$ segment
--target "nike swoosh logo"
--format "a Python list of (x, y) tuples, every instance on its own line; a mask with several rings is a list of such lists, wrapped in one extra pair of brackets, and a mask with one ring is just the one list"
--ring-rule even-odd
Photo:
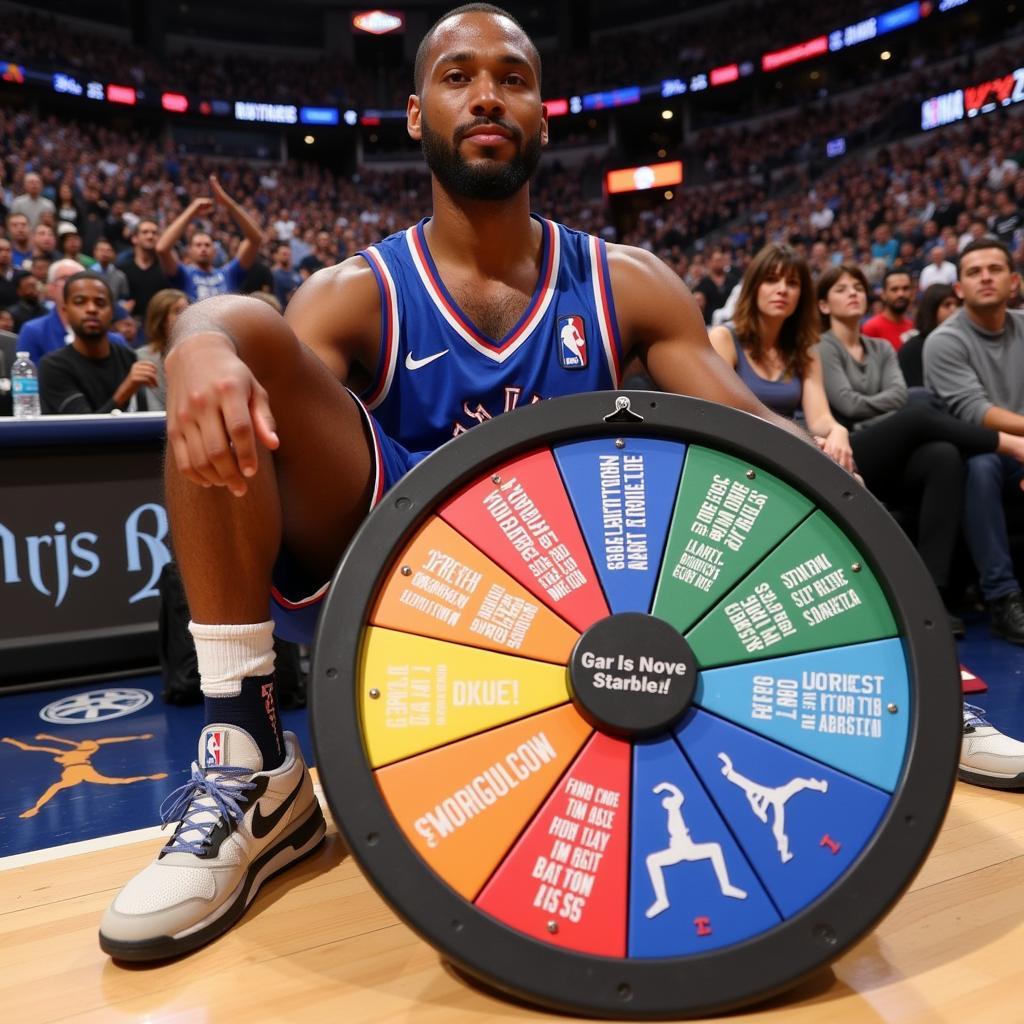
[(416, 359), (411, 352), (408, 352), (405, 361), (405, 365), (408, 370), (413, 371), (419, 369), (447, 354), (449, 350), (445, 349), (428, 356), (420, 359)]
[(254, 812), (250, 829), (252, 836), (257, 839), (261, 839), (267, 836), (280, 822), (297, 797), (302, 787), (304, 778), (300, 778), (296, 787), (284, 800), (276, 810), (267, 816), (262, 815), (258, 804)]

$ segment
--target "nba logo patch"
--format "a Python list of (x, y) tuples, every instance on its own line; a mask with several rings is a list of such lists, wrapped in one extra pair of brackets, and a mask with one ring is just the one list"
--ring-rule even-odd
[(588, 360), (584, 321), (580, 315), (567, 315), (558, 318), (558, 347), (561, 366), (565, 369), (573, 370), (586, 368)]
[(206, 733), (205, 750), (205, 767), (207, 768), (224, 765), (224, 756), (225, 734), (223, 730), (211, 730)]

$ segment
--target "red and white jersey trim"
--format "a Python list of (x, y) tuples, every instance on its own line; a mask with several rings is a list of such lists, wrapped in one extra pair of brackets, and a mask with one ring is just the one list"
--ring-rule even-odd
[(406, 240), (414, 265), (427, 293), (445, 320), (472, 348), (498, 363), (503, 363), (524, 343), (543, 318), (555, 294), (559, 271), (561, 243), (559, 231), (553, 222), (542, 218), (541, 222), (548, 235), (548, 255), (545, 277), (527, 313), (518, 328), (498, 346), (474, 328), (447, 297), (432, 272), (415, 227), (406, 230)]
[(374, 409), (385, 399), (392, 385), (398, 356), (400, 328), (396, 287), (389, 269), (375, 246), (369, 246), (363, 253), (378, 271), (383, 293), (381, 297), (382, 337), (384, 348), (382, 355), (382, 371), (379, 375), (374, 389), (365, 399), (367, 409)]
[(601, 258), (600, 243), (597, 237), (591, 236), (588, 241), (592, 285), (594, 296), (594, 302), (602, 345), (614, 387), (618, 387), (621, 382), (621, 369), (614, 340), (615, 334), (610, 304), (611, 284), (604, 273), (604, 263)]

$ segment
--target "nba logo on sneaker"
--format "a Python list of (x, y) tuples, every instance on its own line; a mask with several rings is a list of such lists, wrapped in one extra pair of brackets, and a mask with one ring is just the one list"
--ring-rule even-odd
[(224, 752), (225, 734), (223, 730), (210, 730), (207, 734), (205, 748), (205, 767), (223, 766), (224, 762)]
[(559, 353), (560, 363), (564, 369), (585, 369), (588, 361), (584, 322), (582, 317), (578, 315), (568, 315), (558, 318)]

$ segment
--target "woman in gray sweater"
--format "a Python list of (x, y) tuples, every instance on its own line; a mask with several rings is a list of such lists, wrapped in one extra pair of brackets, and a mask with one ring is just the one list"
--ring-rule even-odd
[[(817, 281), (817, 297), (825, 331), (820, 342), (820, 356), (827, 396), (836, 420), (848, 427), (855, 462), (869, 490), (890, 506), (910, 512), (916, 523), (916, 547), (944, 598), (962, 517), (965, 483), (963, 456), (998, 451), (1024, 461), (1024, 438), (965, 423), (947, 414), (926, 389), (907, 389), (894, 348), (886, 341), (860, 334), (860, 323), (867, 309), (868, 284), (861, 269), (847, 263), (828, 270)], [(963, 631), (963, 624), (951, 616), (955, 630)]]

